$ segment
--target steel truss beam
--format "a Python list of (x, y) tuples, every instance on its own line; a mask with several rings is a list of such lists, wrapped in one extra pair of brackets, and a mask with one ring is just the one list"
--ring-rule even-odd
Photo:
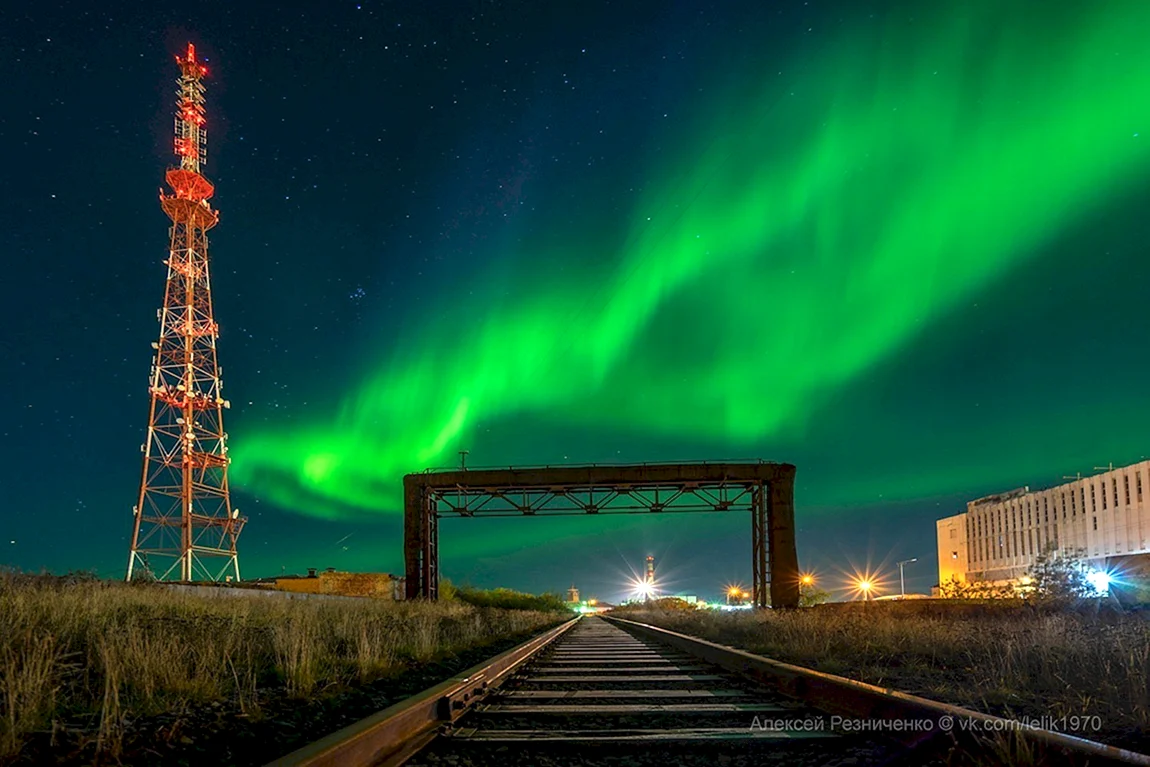
[(760, 462), (697, 463), (491, 469), (427, 472), (405, 476), (405, 557), (407, 598), (438, 598), (438, 520), (442, 517), (496, 517), (751, 511), (753, 602), (758, 608), (798, 606), (799, 580), (794, 530), (794, 465)]

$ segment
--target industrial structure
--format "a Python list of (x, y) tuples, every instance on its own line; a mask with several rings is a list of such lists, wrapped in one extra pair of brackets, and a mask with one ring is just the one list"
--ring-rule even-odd
[(200, 173), (206, 160), (206, 126), (203, 77), (208, 73), (190, 43), (184, 56), (175, 56), (179, 69), (174, 149), (180, 163), (165, 173), (170, 193), (160, 192), (160, 205), (171, 221), (166, 287), (163, 305), (158, 312), (160, 331), (150, 376), (150, 410), (138, 502), (134, 509), (134, 525), (126, 579), (143, 577), (183, 581), (240, 579), (236, 543), (245, 521), (231, 505), (228, 482), (228, 459), (222, 413), (230, 405), (223, 397), (216, 348), (218, 329), (211, 302), (207, 231), (218, 223), (218, 214), (209, 203), (215, 187)]
[(256, 579), (255, 584), (273, 590), (304, 594), (350, 597), (362, 597), (398, 601), (404, 599), (403, 578), (386, 573), (358, 573), (339, 571), (330, 566), (321, 572), (316, 568), (309, 568), (306, 576), (288, 575)]
[(654, 556), (648, 555), (646, 559), (645, 574), (644, 578), (645, 582), (649, 588), (653, 588), (655, 583), (655, 573)]
[[(741, 463), (696, 463), (574, 466), (439, 471), (411, 474), (404, 477), (406, 590), (408, 598), (437, 599), (439, 582), (438, 531), (441, 517), (468, 517), (680, 513), (684, 512), (751, 511), (752, 601), (756, 607), (797, 607), (799, 599), (799, 580), (794, 525), (794, 465), (760, 461)], [(648, 560), (648, 571), (653, 579), (653, 558)]]
[(1101, 572), (1107, 572), (1112, 561), (1141, 559), (1150, 552), (1150, 505), (1146, 496), (1150, 491), (1150, 460), (1035, 492), (1026, 487), (968, 502), (966, 512), (936, 521), (940, 585), (951, 581), (1000, 583), (1019, 580), (1032, 570), (1040, 554), (1049, 551), (1082, 558)]

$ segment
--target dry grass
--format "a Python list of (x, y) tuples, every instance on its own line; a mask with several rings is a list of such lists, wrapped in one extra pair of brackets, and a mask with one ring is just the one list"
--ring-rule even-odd
[(100, 754), (118, 755), (126, 724), (134, 718), (161, 713), (178, 714), (200, 704), (224, 703), (251, 717), (259, 717), (261, 695), (315, 696), (392, 675), (405, 668), (555, 622), (555, 613), (482, 609), (463, 604), (394, 603), (370, 600), (342, 601), (207, 597), (176, 593), (162, 587), (90, 581), (66, 583), (58, 579), (0, 574), (0, 763), (16, 756), (31, 733), (51, 731), (66, 724), (90, 732)]
[(828, 606), (794, 611), (732, 612), (671, 611), (635, 613), (635, 619), (804, 666), (995, 714), (1011, 716), (1098, 717), (1103, 729), (1071, 732), (1082, 737), (1123, 740), (1150, 727), (1150, 617), (1145, 613), (1082, 613), (1037, 611), (1023, 605), (983, 606), (953, 610), (943, 603), (923, 610), (913, 603), (875, 603), (863, 606)]

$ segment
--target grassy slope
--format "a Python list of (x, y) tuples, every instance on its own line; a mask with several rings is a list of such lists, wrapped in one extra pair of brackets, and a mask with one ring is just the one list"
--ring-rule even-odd
[(173, 593), (163, 587), (91, 581), (72, 582), (31, 576), (0, 575), (0, 763), (17, 755), (31, 733), (58, 728), (83, 731), (91, 741), (85, 750), (115, 755), (121, 750), (125, 730), (136, 718), (185, 713), (211, 704), (253, 720), (262, 716), (262, 701), (329, 696), (468, 649), (559, 622), (560, 616), (553, 612), (481, 608), (465, 604), (396, 603), (370, 600), (284, 600), (254, 596), (250, 598), (203, 597)]
[(1071, 734), (1143, 750), (1150, 746), (1145, 733), (1150, 724), (1150, 617), (1146, 614), (1041, 612), (1022, 605), (921, 608), (912, 604), (873, 603), (854, 609), (834, 605), (788, 612), (747, 612), (727, 613), (692, 611), (637, 612), (624, 616), (800, 665), (999, 715), (1022, 716), (1085, 717)]

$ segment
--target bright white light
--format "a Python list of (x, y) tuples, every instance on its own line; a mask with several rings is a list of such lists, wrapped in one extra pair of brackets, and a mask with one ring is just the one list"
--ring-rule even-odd
[(641, 599), (648, 599), (654, 592), (654, 584), (643, 580), (634, 583), (637, 597)]
[(1104, 594), (1108, 593), (1111, 579), (1107, 572), (1094, 570), (1087, 574), (1087, 580), (1098, 594)]

